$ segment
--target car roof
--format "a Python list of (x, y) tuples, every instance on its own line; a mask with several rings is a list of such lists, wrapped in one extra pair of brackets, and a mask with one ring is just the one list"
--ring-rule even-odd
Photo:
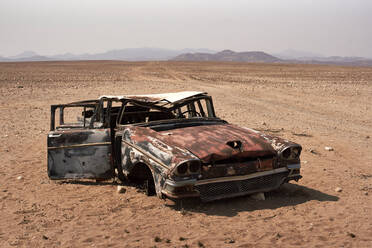
[(99, 98), (99, 99), (103, 99), (103, 98), (107, 99), (124, 100), (133, 100), (141, 102), (152, 103), (157, 103), (161, 102), (168, 103), (174, 103), (191, 97), (198, 96), (207, 95), (207, 93), (205, 92), (191, 91), (181, 91), (183, 92), (166, 93), (156, 94), (134, 95), (119, 95), (115, 96), (109, 95), (104, 95)]

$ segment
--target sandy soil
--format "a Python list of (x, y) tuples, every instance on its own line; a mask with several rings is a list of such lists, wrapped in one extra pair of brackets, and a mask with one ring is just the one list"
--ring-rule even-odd
[[(0, 119), (1, 123), (0, 144), (0, 247), (199, 247), (320, 247), (372, 247), (372, 109), (371, 105), (372, 89), (372, 68), (306, 65), (215, 63), (151, 62), (136, 63), (97, 61), (93, 62), (62, 62), (0, 63)], [(46, 136), (48, 131), (50, 104), (54, 104), (99, 97), (103, 94), (126, 94), (172, 92), (183, 90), (197, 90), (206, 91), (213, 95), (217, 114), (230, 122), (276, 134), (302, 144), (304, 148), (302, 155), (304, 178), (297, 183), (285, 185), (281, 190), (267, 194), (266, 201), (257, 201), (249, 197), (244, 197), (203, 204), (196, 201), (187, 201), (178, 204), (153, 197), (147, 197), (134, 187), (127, 187), (124, 194), (116, 194), (116, 186), (112, 180), (104, 182), (86, 181), (49, 181), (46, 172)], [(332, 146), (335, 151), (325, 151), (324, 146)], [(335, 192), (336, 187), (342, 188), (342, 192)]]

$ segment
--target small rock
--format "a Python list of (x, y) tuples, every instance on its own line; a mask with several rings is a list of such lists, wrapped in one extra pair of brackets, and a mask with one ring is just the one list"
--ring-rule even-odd
[(367, 135), (366, 138), (367, 139), (369, 139), (371, 137)]
[(365, 190), (364, 195), (368, 195), (368, 192), (366, 191)]
[(229, 239), (231, 238), (227, 239), (225, 243), (229, 243), (230, 244), (235, 243), (235, 240), (233, 239)]
[(117, 193), (125, 193), (126, 191), (125, 187), (123, 186), (119, 186), (121, 185), (117, 186)]
[(23, 176), (19, 176), (18, 175), (17, 180), (22, 180), (23, 178)]
[(303, 164), (307, 164), (309, 162), (307, 161), (302, 161)]
[(319, 154), (315, 149), (309, 149), (309, 152), (316, 155), (320, 155)]
[(261, 193), (258, 193), (250, 195), (250, 197), (256, 200), (265, 200), (265, 194), (263, 192), (259, 192)]
[(283, 236), (279, 233), (276, 233), (275, 238), (277, 239), (279, 239)]
[(325, 149), (327, 151), (333, 151), (335, 150), (331, 147), (326, 146)]
[(18, 85), (17, 88), (24, 88), (24, 86), (20, 85)]
[(346, 234), (352, 238), (355, 238), (357, 236), (355, 234), (349, 232)]
[(336, 187), (335, 190), (335, 192), (342, 192), (342, 188), (340, 187)]
[(42, 237), (44, 240), (48, 240), (50, 238), (46, 237), (48, 236), (42, 235)]
[(267, 124), (263, 121), (261, 124), (265, 126)]

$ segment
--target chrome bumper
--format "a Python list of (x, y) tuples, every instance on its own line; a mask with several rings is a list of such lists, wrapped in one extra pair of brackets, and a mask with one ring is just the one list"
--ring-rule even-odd
[[(196, 189), (204, 186), (230, 182), (232, 183), (240, 181), (254, 180), (259, 178), (263, 178), (271, 175), (282, 174), (286, 175), (280, 184), (282, 184), (284, 181), (297, 180), (302, 177), (299, 175), (301, 164), (292, 164), (285, 167), (283, 167), (267, 171), (253, 173), (248, 175), (234, 176), (215, 178), (201, 180), (193, 179), (181, 181), (166, 180), (162, 192), (163, 194), (171, 198), (197, 197), (200, 196), (200, 192)], [(265, 185), (262, 185), (262, 189), (266, 189), (263, 191), (268, 191), (272, 188), (265, 188)], [(251, 191), (247, 191), (246, 194), (252, 193)], [(288, 173), (287, 175), (284, 173)], [(245, 193), (239, 194), (241, 195)]]

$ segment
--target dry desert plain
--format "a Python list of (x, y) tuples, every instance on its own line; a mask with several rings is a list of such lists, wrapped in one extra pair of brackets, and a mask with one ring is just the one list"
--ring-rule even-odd
[[(92, 61), (88, 62), (46, 62), (0, 63), (0, 119), (1, 123), (0, 146), (0, 247), (245, 247), (372, 247), (372, 67), (346, 67), (321, 65), (173, 62), (136, 62)], [(104, 94), (133, 94), (173, 92), (185, 90), (207, 91), (213, 96), (217, 115), (232, 123), (261, 130), (302, 144), (302, 180), (283, 186), (280, 190), (266, 194), (266, 201), (257, 201), (247, 196), (203, 204), (196, 200), (186, 201), (181, 204), (146, 196), (133, 186), (126, 186), (125, 194), (117, 194), (114, 180), (102, 182), (88, 181), (49, 181), (46, 171), (46, 137), (48, 132), (50, 105), (94, 98)], [(324, 146), (332, 146), (335, 151), (325, 151)]]

